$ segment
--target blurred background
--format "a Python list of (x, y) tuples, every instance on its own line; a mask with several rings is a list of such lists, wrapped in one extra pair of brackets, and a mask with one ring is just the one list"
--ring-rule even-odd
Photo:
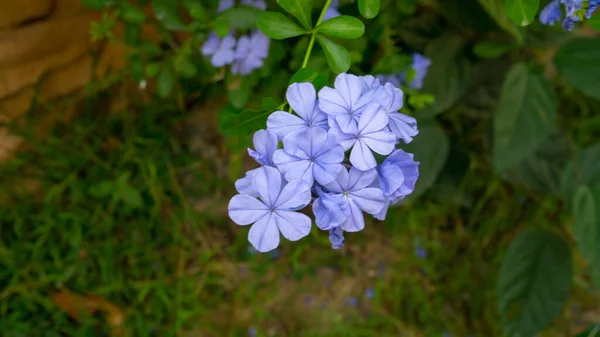
[[(425, 55), (431, 62), (422, 89), (407, 89), (404, 112), (418, 118), (420, 133), (407, 148), (421, 164), (421, 176), (413, 197), (390, 210), (384, 223), (370, 219), (363, 232), (347, 234), (344, 250), (332, 250), (326, 235), (315, 227), (309, 236), (295, 243), (283, 241), (277, 250), (260, 255), (247, 242), (247, 228), (234, 225), (227, 216), (227, 202), (236, 192), (232, 183), (255, 165), (245, 152), (252, 140), (249, 130), (229, 130), (224, 120), (247, 109), (266, 110), (281, 103), (290, 78), (299, 69), (308, 41), (306, 37), (272, 42), (263, 67), (248, 76), (234, 76), (225, 68), (215, 68), (199, 49), (220, 20), (215, 18), (218, 1), (0, 0), (0, 336), (503, 336), (497, 298), (498, 276), (503, 256), (516, 234), (526, 227), (547, 228), (573, 242), (570, 209), (561, 189), (562, 173), (579, 151), (599, 142), (600, 43), (596, 20), (569, 32), (535, 22), (524, 29), (512, 24), (493, 10), (494, 0), (382, 0), (380, 13), (373, 21), (361, 17), (353, 0), (340, 0), (336, 7), (343, 14), (359, 17), (367, 27), (361, 39), (342, 41), (352, 57), (352, 74), (387, 74), (409, 69), (413, 52)], [(526, 65), (528, 72), (546, 82), (557, 110), (548, 125), (513, 113), (501, 118), (515, 118), (514, 152), (530, 151), (508, 165), (494, 154), (494, 123), (506, 76), (516, 63)], [(598, 298), (584, 260), (575, 253), (573, 285), (565, 308), (541, 336), (574, 336), (600, 320)], [(556, 51), (579, 38), (590, 42), (587, 61), (563, 60), (574, 53)], [(332, 84), (335, 76), (328, 68), (323, 52), (317, 46), (308, 65)], [(587, 64), (587, 82), (573, 84), (571, 68), (572, 64)], [(245, 30), (256, 23), (246, 15), (236, 19)], [(524, 134), (534, 134), (543, 140), (531, 147)], [(314, 17), (326, 1), (314, 0)], [(281, 11), (275, 1), (267, 1), (269, 10)], [(592, 169), (600, 166), (593, 160), (587, 162)]]

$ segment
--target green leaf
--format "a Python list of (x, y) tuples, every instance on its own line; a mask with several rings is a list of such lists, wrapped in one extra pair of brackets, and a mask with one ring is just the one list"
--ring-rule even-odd
[(123, 21), (133, 24), (139, 24), (143, 23), (146, 19), (146, 14), (140, 9), (125, 2), (122, 2), (120, 8)]
[(594, 282), (600, 286), (600, 249), (598, 249), (600, 242), (600, 214), (596, 212), (600, 205), (600, 189), (594, 191), (589, 187), (585, 185), (579, 185), (575, 191), (572, 204), (573, 218), (573, 230), (581, 255), (588, 263)]
[(468, 88), (471, 77), (471, 70), (470, 65), (466, 59), (462, 56), (462, 52), (465, 42), (459, 35), (452, 33), (447, 33), (436, 39), (430, 43), (425, 51), (425, 55), (431, 60), (431, 65), (423, 82), (423, 86), (422, 91), (433, 95), (435, 99), (434, 103), (418, 113), (420, 118), (431, 117), (452, 107), (459, 98), (465, 93)]
[(596, 38), (578, 38), (570, 41), (561, 46), (555, 55), (553, 61), (559, 73), (573, 86), (592, 98), (600, 99), (600, 68), (597, 63), (600, 58), (600, 39)]
[(584, 331), (576, 335), (575, 337), (600, 337), (600, 324), (593, 324)]
[(125, 29), (124, 36), (126, 44), (130, 46), (138, 46), (141, 40), (141, 24), (136, 24), (128, 23), (125, 25)]
[(263, 109), (271, 111), (273, 111), (277, 109), (278, 105), (276, 100), (270, 97), (265, 97), (262, 103)]
[(208, 21), (208, 17), (206, 11), (201, 2), (202, 1), (196, 0), (182, 0), (182, 3), (184, 7), (188, 10), (191, 17), (199, 21)]
[(448, 137), (442, 128), (434, 120), (429, 120), (425, 122), (419, 122), (419, 133), (411, 143), (401, 146), (408, 152), (414, 154), (414, 159), (420, 163), (419, 168), (419, 178), (416, 183), (415, 190), (408, 199), (412, 200), (423, 194), (426, 190), (434, 184), (440, 172), (446, 163), (450, 149), (450, 145)]
[(517, 236), (511, 244), (502, 262), (500, 270), (498, 292), (499, 307), (505, 332), (508, 337), (517, 337), (534, 336), (543, 330), (554, 318), (560, 314), (569, 296), (573, 273), (573, 267), (569, 245), (560, 237), (548, 231), (537, 229), (526, 229)]
[(522, 44), (524, 40), (521, 30), (509, 19), (507, 15), (502, 1), (494, 0), (478, 0), (484, 9), (496, 22), (501, 28), (513, 36), (518, 43)]
[(245, 107), (252, 94), (254, 88), (258, 82), (259, 78), (259, 74), (255, 72), (247, 76), (232, 76), (227, 79), (228, 97), (230, 103), (236, 108), (241, 109)]
[(587, 20), (587, 24), (593, 29), (599, 32), (600, 32), (600, 15), (594, 15), (589, 19)]
[(590, 185), (597, 184), (600, 180), (600, 158), (600, 143), (597, 143), (580, 151), (576, 157), (566, 166), (562, 179), (562, 189), (565, 199), (570, 202), (573, 196), (575, 190), (575, 186), (582, 185)]
[(162, 68), (158, 76), (157, 81), (157, 93), (160, 97), (165, 98), (169, 96), (173, 90), (175, 83), (175, 76), (172, 69), (170, 65), (166, 64), (163, 64)]
[(262, 111), (245, 110), (238, 114), (229, 114), (223, 119), (221, 128), (225, 135), (245, 134), (249, 134), (266, 127), (266, 122), (268, 117), (272, 112), (267, 110)]
[(544, 140), (552, 131), (557, 110), (557, 101), (551, 85), (546, 78), (540, 75), (530, 73), (524, 64), (518, 62), (509, 71), (504, 82), (499, 102), (494, 117), (494, 165), (497, 170), (503, 170), (514, 166), (533, 153)]
[(156, 62), (152, 62), (152, 63), (147, 64), (145, 68), (145, 75), (150, 78), (153, 78), (157, 76), (160, 70), (160, 63)]
[(215, 25), (226, 25), (230, 29), (239, 29), (241, 30), (252, 29), (256, 27), (258, 18), (262, 12), (260, 9), (250, 6), (237, 6), (229, 9), (218, 16), (215, 20)]
[(281, 13), (271, 12), (263, 12), (258, 18), (257, 24), (259, 29), (266, 35), (274, 39), (280, 40), (302, 35), (307, 34), (308, 31), (300, 27), (290, 19)]
[(311, 13), (313, 5), (313, 0), (277, 0), (277, 2), (284, 10), (292, 15), (307, 29), (312, 29)]
[(100, 10), (111, 7), (112, 6), (116, 4), (118, 2), (115, 0), (81, 0), (82, 3), (87, 7), (94, 10)]
[(377, 16), (379, 12), (380, 8), (380, 0), (358, 0), (358, 7), (360, 12), (365, 18), (370, 19), (371, 19)]
[(539, 0), (505, 0), (505, 8), (507, 16), (516, 24), (522, 26), (526, 26), (532, 23), (535, 18), (539, 5)]
[(371, 73), (375, 74), (394, 75), (402, 72), (408, 69), (411, 65), (413, 61), (412, 56), (405, 54), (390, 54), (383, 57), (377, 61), (373, 68)]
[(500, 56), (513, 49), (513, 45), (505, 42), (495, 41), (484, 41), (476, 44), (473, 48), (473, 53), (479, 57), (483, 59), (491, 59), (496, 58)]
[(364, 34), (365, 28), (364, 24), (358, 19), (350, 16), (342, 15), (330, 19), (321, 23), (317, 28), (318, 31), (324, 34), (337, 37), (349, 39), (355, 39), (360, 37)]
[(178, 2), (171, 0), (152, 0), (152, 6), (156, 17), (167, 29), (171, 30), (182, 31), (187, 30), (187, 26), (185, 24), (182, 19), (179, 11)]
[(345, 72), (349, 70), (351, 63), (350, 55), (348, 51), (342, 46), (328, 39), (321, 35), (317, 35), (317, 40), (321, 46), (325, 54), (329, 66), (333, 72), (337, 74)]
[(142, 197), (139, 191), (128, 185), (121, 186), (122, 199), (125, 205), (132, 208), (136, 209), (143, 208), (144, 204)]
[(320, 74), (310, 67), (306, 67), (298, 70), (291, 78), (288, 85), (295, 83), (308, 82), (312, 83), (315, 87), (316, 92), (327, 85), (327, 78)]

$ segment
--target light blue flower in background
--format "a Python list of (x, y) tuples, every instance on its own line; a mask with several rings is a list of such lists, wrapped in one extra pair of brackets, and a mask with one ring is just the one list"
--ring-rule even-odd
[(374, 103), (369, 105), (359, 119), (358, 125), (352, 124), (344, 132), (335, 122), (329, 132), (334, 135), (344, 150), (348, 150), (352, 148), (350, 155), (350, 161), (353, 166), (360, 170), (364, 171), (369, 170), (377, 166), (373, 152), (383, 155), (388, 155), (394, 150), (396, 142), (396, 138), (387, 128), (389, 121), (388, 115), (382, 107), (378, 104)]
[(340, 16), (341, 15), (339, 11), (338, 12), (339, 1), (337, 0), (332, 0), (332, 1), (323, 18), (323, 21), (325, 21), (334, 17)]
[(382, 74), (375, 76), (380, 82), (380, 83), (384, 84), (389, 83), (396, 87), (400, 87), (402, 83), (402, 78), (398, 75), (380, 75)]
[(342, 229), (339, 227), (338, 227), (331, 229), (329, 232), (329, 239), (334, 250), (342, 249), (344, 245), (344, 238)]
[(344, 150), (333, 136), (328, 134), (324, 129), (318, 128), (310, 128), (292, 137), (286, 137), (283, 139), (284, 149), (276, 150), (273, 156), (273, 160), (278, 168), (288, 181), (296, 179), (301, 179), (307, 182), (311, 187), (315, 179), (320, 185), (325, 185), (335, 180), (343, 167), (341, 164), (344, 158)]
[(241, 5), (251, 6), (259, 9), (264, 11), (265, 9), (266, 11), (267, 6), (266, 2), (263, 0), (242, 0), (241, 3)]
[(594, 13), (600, 5), (600, 0), (588, 0), (588, 6), (586, 12), (586, 18), (589, 19), (591, 18)]
[(365, 83), (362, 78), (350, 74), (342, 73), (336, 77), (334, 84), (334, 88), (326, 87), (322, 88), (319, 92), (319, 106), (322, 111), (329, 116), (329, 123), (331, 127), (333, 121), (343, 131), (347, 133), (356, 128), (356, 125), (363, 111), (372, 103), (378, 103), (384, 106), (388, 105), (387, 101), (388, 97), (373, 89), (365, 91)]
[(273, 153), (277, 150), (278, 144), (278, 140), (275, 134), (268, 130), (260, 130), (255, 133), (253, 137), (254, 149), (248, 148), (248, 153), (255, 161), (261, 165), (274, 166), (273, 159)]
[(220, 0), (219, 3), (218, 10), (217, 8), (217, 13), (221, 13), (231, 8), (235, 5), (235, 0)]
[(210, 61), (213, 66), (219, 68), (231, 63), (234, 61), (236, 54), (235, 52), (236, 40), (231, 33), (223, 38), (220, 38), (212, 31), (207, 40), (204, 44), (201, 51), (204, 56), (211, 57)]
[(553, 0), (540, 12), (539, 19), (541, 23), (545, 25), (554, 26), (555, 23), (560, 21), (562, 17), (562, 13), (560, 7), (559, 0)]
[(240, 36), (235, 53), (235, 60), (232, 66), (231, 70), (233, 74), (246, 75), (250, 74), (254, 70), (263, 66), (264, 60), (268, 55), (270, 43), (270, 38), (265, 35), (259, 30), (255, 30), (248, 36)]
[(378, 214), (385, 205), (385, 198), (381, 189), (369, 187), (375, 179), (377, 175), (376, 170), (362, 171), (352, 168), (348, 172), (344, 167), (340, 172), (336, 180), (325, 187), (332, 193), (342, 197), (347, 204), (349, 211), (349, 217), (339, 228), (344, 231), (351, 232), (356, 232), (361, 230), (365, 227), (363, 211), (370, 214)]
[(562, 25), (565, 30), (573, 30), (575, 22), (581, 21), (578, 15), (577, 17), (577, 12), (582, 9), (582, 5), (583, 0), (561, 0), (561, 2), (565, 7), (566, 13), (566, 17), (563, 22)]
[(318, 197), (313, 203), (313, 212), (315, 216), (315, 221), (318, 227), (323, 230), (331, 230), (338, 227), (348, 219), (350, 213), (347, 202), (343, 198), (342, 196), (323, 192), (321, 188), (317, 187), (316, 189)]
[(423, 85), (423, 82), (427, 74), (429, 66), (431, 65), (431, 61), (423, 55), (418, 53), (413, 53), (413, 62), (412, 67), (415, 72), (415, 76), (412, 80), (408, 85), (411, 89), (421, 89)]
[(299, 180), (292, 181), (286, 184), (282, 184), (281, 174), (276, 168), (264, 166), (257, 169), (252, 175), (252, 184), (258, 195), (259, 199), (249, 195), (243, 194), (235, 195), (230, 201), (228, 208), (229, 217), (238, 225), (247, 225), (254, 224), (249, 231), (248, 240), (259, 252), (265, 252), (273, 250), (279, 245), (280, 233), (287, 239), (291, 241), (296, 241), (309, 234), (311, 227), (311, 219), (306, 215), (296, 212), (308, 205), (311, 199), (310, 187), (306, 182)]
[(298, 116), (289, 113), (284, 111), (275, 111), (268, 117), (267, 124), (267, 129), (275, 133), (281, 139), (287, 136), (293, 137), (297, 134), (310, 128), (316, 127), (328, 129), (327, 116), (319, 108), (315, 88), (311, 83), (294, 83), (288, 87), (286, 94), (286, 99), (293, 110)]

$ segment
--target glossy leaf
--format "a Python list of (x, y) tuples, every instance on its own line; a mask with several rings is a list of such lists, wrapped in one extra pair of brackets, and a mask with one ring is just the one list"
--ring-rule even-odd
[(479, 57), (485, 59), (491, 59), (496, 58), (504, 54), (513, 49), (513, 45), (504, 42), (494, 41), (484, 41), (474, 45), (473, 49), (473, 53)]
[(600, 246), (600, 215), (597, 211), (600, 204), (600, 189), (594, 190), (585, 185), (579, 185), (575, 191), (572, 204), (573, 218), (573, 230), (580, 253), (587, 262), (593, 279), (597, 285), (600, 285), (600, 249), (597, 248)]
[(349, 16), (341, 15), (322, 22), (317, 28), (318, 31), (324, 34), (337, 37), (349, 39), (353, 39), (361, 37), (364, 34), (365, 28), (364, 24), (359, 19)]
[(317, 35), (317, 40), (321, 46), (325, 54), (329, 66), (333, 72), (337, 74), (345, 72), (349, 70), (351, 63), (350, 55), (346, 48), (328, 39), (321, 35)]
[(562, 238), (546, 230), (534, 229), (526, 229), (515, 238), (508, 249), (501, 265), (499, 278), (498, 295), (499, 307), (505, 334), (509, 337), (535, 336), (551, 323), (554, 318), (560, 314), (569, 296), (573, 273), (573, 267), (570, 247)]
[(494, 165), (497, 170), (503, 170), (514, 166), (532, 154), (550, 133), (553, 129), (557, 108), (555, 93), (547, 79), (541, 75), (530, 73), (524, 64), (518, 63), (511, 68), (505, 79), (500, 98), (494, 117)]
[(526, 26), (532, 23), (536, 16), (539, 5), (539, 0), (505, 0), (505, 7), (507, 16), (516, 24), (522, 26)]
[(245, 110), (238, 114), (230, 114), (225, 117), (222, 122), (222, 130), (225, 135), (244, 134), (249, 134), (254, 132), (257, 130), (265, 128), (267, 119), (271, 112), (267, 110), (262, 111)]
[(291, 78), (288, 85), (294, 84), (292, 83), (308, 82), (312, 83), (315, 87), (316, 91), (318, 91), (322, 88), (327, 85), (327, 78), (317, 72), (313, 69), (309, 67), (305, 67), (298, 70)]
[(514, 37), (516, 41), (520, 44), (525, 40), (522, 33), (518, 26), (515, 25), (508, 17), (504, 8), (503, 1), (493, 0), (478, 0), (484, 9), (494, 20), (498, 25), (500, 27)]
[(379, 12), (380, 8), (380, 0), (358, 0), (358, 7), (360, 12), (365, 18), (370, 19), (371, 19), (377, 16)]
[(302, 35), (307, 34), (308, 31), (300, 27), (290, 19), (281, 13), (271, 12), (263, 12), (258, 18), (257, 24), (259, 29), (266, 35), (274, 39), (280, 40)]
[(562, 45), (555, 55), (553, 61), (558, 72), (573, 86), (592, 98), (600, 99), (600, 67), (598, 67), (598, 61), (600, 58), (600, 39), (594, 38), (576, 38)]
[(277, 3), (287, 12), (294, 16), (301, 24), (304, 28), (308, 29), (312, 29), (311, 13), (313, 5), (313, 0), (277, 0)]

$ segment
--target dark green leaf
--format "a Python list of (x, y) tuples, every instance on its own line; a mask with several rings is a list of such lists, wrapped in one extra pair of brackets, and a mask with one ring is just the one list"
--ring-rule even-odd
[(139, 24), (143, 23), (146, 19), (146, 14), (140, 9), (125, 2), (122, 2), (120, 8), (123, 21), (133, 24)]
[(484, 9), (496, 22), (499, 26), (514, 37), (520, 45), (524, 39), (521, 31), (508, 17), (504, 8), (503, 1), (493, 0), (478, 0)]
[(325, 54), (329, 66), (333, 72), (337, 74), (345, 72), (350, 68), (351, 62), (350, 56), (347, 50), (342, 46), (328, 39), (321, 35), (317, 35), (317, 40), (321, 46)]
[(153, 78), (157, 76), (160, 70), (160, 63), (156, 62), (154, 62), (146, 65), (145, 70), (145, 75), (148, 77)]
[(233, 76), (229, 78), (227, 82), (229, 102), (236, 108), (241, 109), (245, 107), (252, 94), (253, 90), (257, 83), (259, 79), (259, 74), (255, 72), (248, 76)]
[(358, 5), (360, 13), (367, 19), (371, 19), (377, 16), (379, 12), (380, 8), (380, 0), (358, 0)]
[(216, 18), (215, 23), (220, 25), (225, 23), (229, 29), (243, 29), (241, 30), (251, 29), (255, 28), (257, 24), (257, 20), (262, 11), (257, 8), (250, 6), (238, 6), (227, 10), (221, 14)]
[(225, 135), (245, 134), (249, 134), (266, 127), (266, 122), (268, 117), (271, 113), (271, 111), (259, 111), (245, 110), (238, 114), (230, 114), (223, 119), (222, 124), (222, 129)]
[(560, 237), (548, 231), (537, 229), (527, 229), (520, 233), (511, 244), (502, 262), (500, 270), (498, 291), (499, 307), (505, 332), (508, 337), (515, 337), (534, 336), (543, 330), (556, 316), (560, 314), (569, 295), (573, 273), (570, 246)]
[(313, 0), (277, 0), (277, 2), (284, 10), (292, 15), (307, 29), (312, 29), (311, 13), (313, 5)]
[(481, 58), (485, 59), (489, 59), (496, 58), (500, 56), (513, 49), (513, 45), (504, 42), (496, 41), (485, 41), (476, 44), (473, 48), (474, 54)]
[(284, 15), (280, 13), (272, 12), (263, 12), (258, 18), (257, 24), (259, 29), (266, 35), (274, 39), (285, 39), (301, 35), (307, 34), (308, 31), (300, 27), (295, 23)]
[(526, 26), (532, 23), (535, 18), (539, 5), (539, 0), (505, 0), (505, 7), (507, 16), (516, 24), (522, 26)]
[(175, 58), (175, 71), (179, 74), (184, 78), (193, 78), (197, 75), (198, 71), (196, 67), (188, 55), (181, 55)]
[(152, 0), (152, 6), (156, 17), (167, 29), (172, 30), (176, 30), (180, 31), (187, 30), (187, 28), (181, 17), (179, 10), (177, 1), (169, 0)]
[(84, 5), (89, 8), (95, 10), (101, 10), (103, 9), (108, 8), (116, 4), (118, 2), (115, 0), (81, 0)]
[(398, 74), (408, 69), (411, 65), (413, 61), (412, 56), (405, 54), (391, 54), (383, 57), (376, 63), (372, 70), (372, 74), (378, 74), (393, 75)]
[(600, 143), (596, 144), (584, 149), (578, 153), (577, 157), (570, 162), (565, 169), (562, 181), (562, 188), (564, 197), (569, 201), (572, 200), (573, 194), (576, 186), (581, 185), (589, 185), (598, 184), (600, 181), (600, 157)]
[(600, 337), (600, 324), (593, 324), (584, 331), (576, 335), (575, 337)]
[(167, 64), (163, 64), (162, 68), (158, 76), (157, 81), (157, 93), (160, 97), (165, 98), (169, 96), (173, 90), (175, 83), (175, 76), (171, 67)]
[(494, 165), (497, 170), (503, 170), (514, 166), (533, 153), (553, 129), (557, 106), (555, 94), (550, 84), (546, 78), (540, 75), (530, 73), (524, 64), (518, 62), (511, 69), (507, 75), (503, 85), (501, 96), (494, 117)]
[(125, 25), (125, 29), (124, 36), (126, 44), (130, 46), (138, 46), (141, 40), (141, 24), (136, 24), (128, 23)]
[(438, 1), (439, 8), (438, 12), (447, 18), (452, 23), (461, 27), (476, 31), (480, 33), (485, 32), (498, 31), (502, 31), (492, 18), (489, 16), (480, 3), (476, 1), (454, 0), (445, 0), (443, 1)]
[(289, 82), (290, 86), (293, 83), (308, 82), (313, 83), (317, 91), (319, 90), (327, 84), (327, 78), (320, 74), (310, 67), (306, 67), (298, 70), (292, 77)]
[(587, 21), (588, 25), (593, 29), (599, 32), (600, 32), (600, 15), (594, 15)]
[(125, 185), (121, 187), (122, 198), (125, 205), (132, 208), (139, 209), (137, 208), (141, 208), (145, 205), (144, 204), (142, 197), (139, 191), (128, 185)]
[(202, 4), (202, 1), (196, 0), (182, 0), (182, 3), (185, 8), (189, 11), (191, 17), (197, 20), (202, 21), (208, 21), (208, 17), (205, 9)]
[(424, 193), (429, 187), (433, 185), (447, 160), (450, 146), (448, 137), (441, 127), (435, 121), (429, 120), (419, 124), (419, 133), (411, 143), (401, 146), (408, 152), (414, 154), (414, 159), (420, 163), (419, 168), (419, 178), (416, 183), (415, 190), (409, 199), (415, 199)]
[(139, 54), (136, 53), (134, 54), (129, 55), (129, 68), (134, 79), (138, 83), (143, 80), (144, 72), (144, 67), (143, 62)]
[(596, 284), (600, 286), (600, 249), (597, 248), (600, 246), (600, 215), (597, 211), (600, 205), (600, 189), (593, 190), (589, 187), (585, 185), (579, 185), (575, 191), (572, 204), (573, 218), (573, 232), (578, 245), (579, 250), (582, 256), (588, 263), (591, 273), (593, 279)]
[(115, 183), (114, 181), (105, 180), (95, 184), (91, 186), (90, 187), (88, 191), (90, 195), (96, 198), (102, 198), (110, 196), (114, 193), (116, 188)]
[(553, 61), (559, 73), (572, 85), (586, 94), (600, 100), (600, 68), (597, 63), (600, 58), (600, 39), (596, 38), (577, 38), (562, 45), (555, 55)]
[(278, 105), (276, 100), (270, 97), (265, 97), (263, 100), (263, 104), (262, 102), (263, 109), (271, 111), (274, 111), (276, 108), (277, 110)]
[(317, 28), (318, 31), (324, 34), (332, 36), (350, 39), (353, 39), (361, 37), (364, 34), (365, 28), (364, 24), (358, 19), (350, 16), (342, 15), (330, 19), (321, 23)]

